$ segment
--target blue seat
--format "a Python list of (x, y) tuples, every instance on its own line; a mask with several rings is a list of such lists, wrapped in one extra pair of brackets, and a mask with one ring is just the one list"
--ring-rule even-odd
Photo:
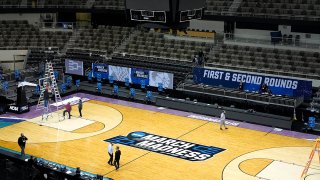
[(79, 88), (80, 86), (80, 79), (76, 80), (76, 87)]
[(61, 83), (61, 88), (60, 89), (62, 93), (65, 93), (66, 92), (66, 88), (67, 86), (64, 82), (62, 85)]
[(118, 94), (119, 90), (118, 85), (114, 85), (113, 88), (113, 95), (118, 96)]
[(40, 86), (38, 84), (35, 88), (34, 94), (37, 95), (41, 94), (40, 93)]
[(102, 84), (101, 83), (97, 83), (97, 89), (100, 94), (102, 91)]
[(135, 89), (134, 88), (130, 88), (130, 92), (129, 92), (131, 100), (132, 99), (134, 99), (136, 94), (135, 91)]
[(163, 92), (163, 83), (158, 83), (158, 90), (159, 92)]
[(88, 81), (92, 81), (92, 72), (91, 70), (88, 74)]
[(314, 128), (315, 126), (315, 119), (316, 121), (315, 117), (309, 117), (308, 120), (308, 127), (310, 128)]
[(97, 73), (97, 77), (96, 77), (98, 82), (101, 82), (102, 81), (102, 77), (101, 73)]
[(72, 78), (73, 77), (69, 76), (68, 75), (66, 83), (67, 87), (71, 87), (72, 85)]
[(112, 84), (114, 83), (114, 79), (113, 76), (109, 76), (109, 83)]
[(129, 85), (130, 87), (129, 78), (125, 78), (125, 85), (128, 89)]
[(15, 70), (15, 78), (18, 82), (20, 80), (21, 76), (21, 74), (19, 70)]
[(5, 80), (2, 84), (2, 88), (6, 93), (8, 90), (8, 82), (6, 81)]
[(142, 80), (140, 81), (141, 85), (141, 89), (145, 89), (146, 85), (145, 80)]
[(152, 92), (153, 91), (147, 91), (146, 96), (146, 100), (147, 102), (151, 102), (153, 97)]
[(56, 80), (58, 80), (59, 75), (59, 71), (54, 71), (54, 75)]

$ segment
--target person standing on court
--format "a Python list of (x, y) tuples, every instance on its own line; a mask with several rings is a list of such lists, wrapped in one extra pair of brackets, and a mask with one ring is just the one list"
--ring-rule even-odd
[(71, 113), (70, 115), (72, 107), (71, 106), (70, 102), (68, 102), (66, 106), (65, 104), (65, 110), (63, 112), (63, 116), (65, 120), (65, 113), (68, 112), (69, 116), (69, 120), (71, 117)]
[(220, 116), (220, 130), (222, 130), (222, 126), (224, 126), (225, 129), (228, 129), (225, 124), (225, 114), (226, 114), (225, 110), (223, 110)]
[(114, 165), (116, 168), (117, 171), (119, 168), (119, 164), (121, 153), (121, 152), (118, 146), (116, 148), (115, 156)]
[(48, 83), (44, 91), (44, 92), (43, 96), (44, 94), (44, 104), (45, 108), (48, 108), (49, 98), (49, 88)]
[(110, 158), (109, 159), (108, 164), (110, 165), (114, 165), (112, 164), (113, 162), (113, 143), (109, 143), (108, 148), (108, 153)]
[(20, 146), (21, 150), (21, 156), (25, 156), (25, 150), (24, 152), (25, 148), (26, 142), (28, 139), (22, 132), (21, 135), (18, 139), (18, 145)]
[(82, 116), (82, 110), (83, 104), (81, 99), (80, 99), (78, 104), (78, 108), (80, 116), (81, 118)]

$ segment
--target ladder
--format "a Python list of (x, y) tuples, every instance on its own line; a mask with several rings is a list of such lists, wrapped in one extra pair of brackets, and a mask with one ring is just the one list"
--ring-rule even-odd
[(47, 120), (48, 116), (52, 113), (51, 112), (50, 104), (49, 101), (47, 106), (45, 106), (44, 97), (44, 93), (46, 89), (47, 85), (50, 89), (51, 87), (51, 93), (54, 94), (57, 111), (59, 107), (57, 103), (62, 104), (62, 100), (59, 92), (58, 87), (54, 73), (52, 62), (48, 62), (46, 61), (45, 69), (45, 73), (44, 78), (40, 78), (39, 81), (40, 91), (40, 95), (37, 106), (36, 110), (43, 110), (42, 120), (45, 115)]
[(313, 147), (308, 160), (304, 169), (301, 175), (301, 180), (305, 178), (307, 174), (313, 158), (316, 152), (318, 152), (319, 160), (319, 164), (320, 162), (320, 138), (319, 138), (317, 139), (316, 140), (316, 141)]

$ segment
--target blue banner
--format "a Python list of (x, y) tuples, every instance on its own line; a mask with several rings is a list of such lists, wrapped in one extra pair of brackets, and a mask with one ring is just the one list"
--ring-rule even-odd
[(238, 89), (240, 81), (244, 82), (243, 83), (243, 90), (247, 91), (251, 91), (259, 92), (261, 87), (263, 83), (267, 85), (272, 94), (277, 95), (283, 95), (293, 97), (297, 97), (304, 96), (305, 99), (310, 99), (312, 92), (312, 81), (308, 81), (295, 79), (291, 79), (283, 77), (263, 76), (265, 75), (249, 73), (232, 71), (227, 71), (216, 69), (194, 68), (193, 73), (194, 82), (199, 84), (200, 83), (208, 85), (216, 86), (220, 86), (228, 88), (233, 88)]
[(149, 86), (158, 87), (160, 84), (163, 89), (173, 89), (173, 82), (174, 74), (170, 73), (161, 72), (146, 70), (147, 69), (134, 68), (115, 66), (104, 64), (96, 64), (92, 63), (92, 72), (93, 73), (89, 73), (88, 78), (90, 81), (90, 75), (92, 74), (92, 77), (97, 78), (97, 81), (100, 81), (104, 79), (109, 79), (110, 83), (113, 83), (113, 81), (119, 81), (127, 83), (131, 83), (146, 86), (151, 85)]
[(141, 82), (141, 80), (145, 80), (145, 84), (148, 85), (149, 85), (149, 72), (148, 70), (133, 68), (131, 68), (131, 79), (133, 84), (140, 84)]
[(103, 79), (108, 79), (109, 75), (108, 65), (106, 64), (92, 64), (92, 75), (93, 77), (97, 77), (99, 73), (102, 76), (99, 76)]

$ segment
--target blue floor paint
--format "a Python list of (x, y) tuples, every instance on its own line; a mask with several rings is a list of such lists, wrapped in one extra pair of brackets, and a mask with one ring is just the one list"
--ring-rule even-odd
[(0, 128), (1, 128), (12, 125), (12, 124), (16, 124), (15, 123), (9, 122), (1, 122), (0, 120)]
[(0, 118), (0, 128), (2, 128), (13, 125), (14, 124), (19, 123), (24, 121), (23, 119), (19, 119), (5, 118)]

